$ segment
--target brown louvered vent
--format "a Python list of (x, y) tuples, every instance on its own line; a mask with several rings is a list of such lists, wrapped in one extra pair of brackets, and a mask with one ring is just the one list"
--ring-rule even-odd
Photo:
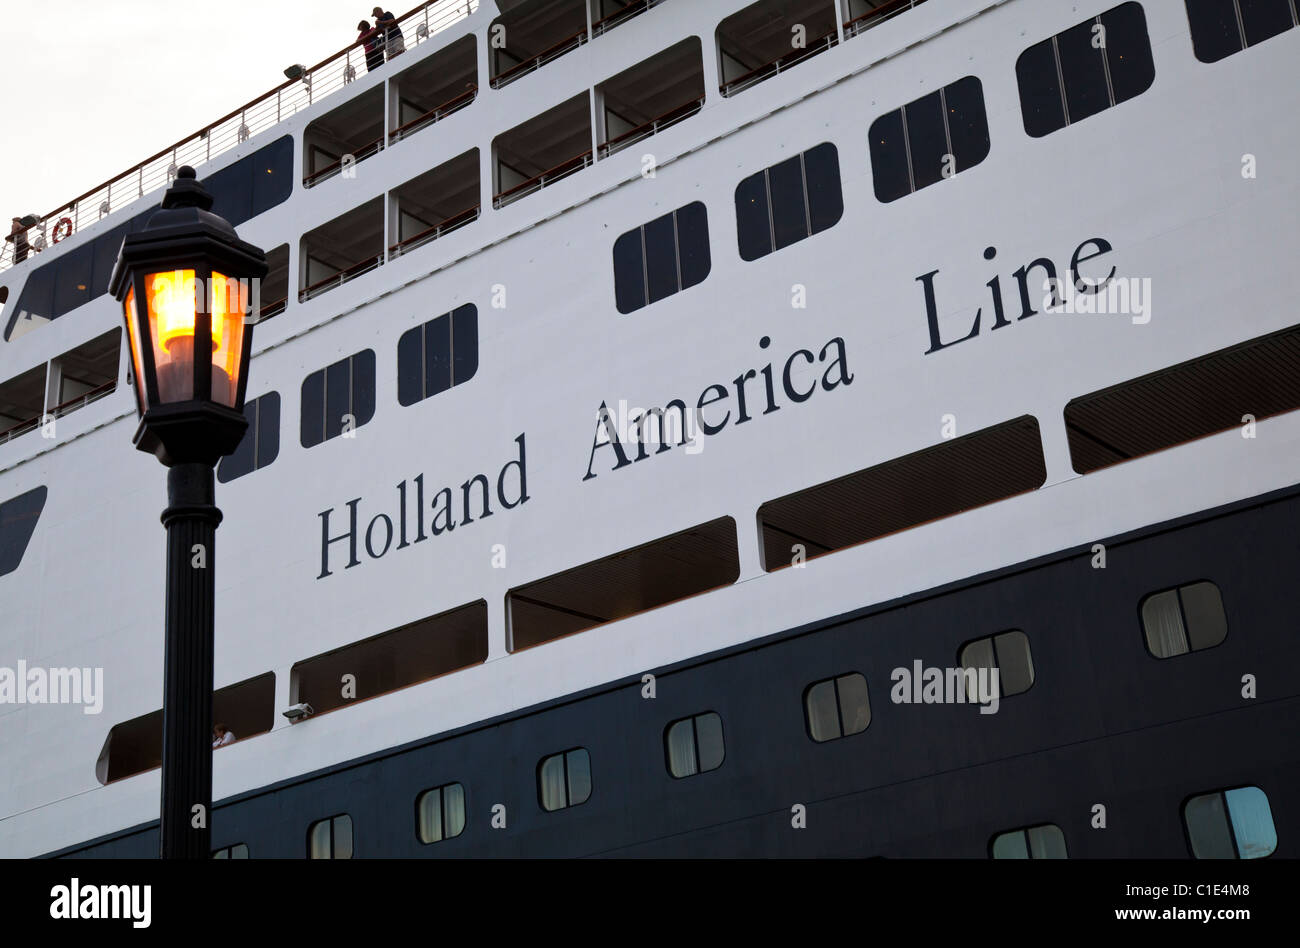
[(792, 565), (799, 545), (809, 558), (887, 535), (1041, 487), (1047, 477), (1037, 419), (1027, 415), (765, 503), (759, 510), (766, 570), (771, 571)]
[(508, 594), (512, 652), (735, 582), (740, 575), (735, 521), (725, 517), (519, 587)]
[(1246, 414), (1258, 420), (1300, 408), (1300, 325), (1071, 400), (1064, 413), (1074, 470), (1083, 474), (1242, 425)]

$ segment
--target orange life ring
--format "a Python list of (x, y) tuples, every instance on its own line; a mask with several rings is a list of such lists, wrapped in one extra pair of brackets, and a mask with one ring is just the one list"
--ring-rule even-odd
[(70, 218), (65, 216), (59, 219), (55, 225), (52, 234), (53, 243), (56, 243), (71, 235), (73, 231), (73, 222)]

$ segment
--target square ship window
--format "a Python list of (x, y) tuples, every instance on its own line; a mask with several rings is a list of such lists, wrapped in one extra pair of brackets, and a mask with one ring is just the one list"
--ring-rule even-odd
[(1249, 859), (1265, 857), (1273, 853), (1277, 845), (1277, 835), (1267, 795), (1259, 787), (1247, 786), (1195, 796), (1186, 802), (1183, 809), (1184, 822), (1193, 856), (1198, 859)]
[(1168, 658), (1218, 645), (1226, 639), (1227, 624), (1220, 591), (1213, 582), (1202, 581), (1151, 594), (1143, 600), (1140, 609), (1147, 648), (1155, 658)]
[(882, 203), (887, 203), (979, 164), (989, 153), (990, 141), (981, 82), (975, 77), (966, 77), (877, 118), (870, 127), (869, 138), (875, 194)]
[(616, 305), (620, 313), (627, 314), (702, 282), (711, 269), (707, 213), (704, 203), (696, 201), (621, 235), (615, 243), (613, 251)]
[(811, 738), (817, 742), (824, 742), (859, 733), (867, 728), (871, 717), (866, 679), (861, 673), (853, 672), (814, 683), (806, 689), (804, 699), (806, 720)]

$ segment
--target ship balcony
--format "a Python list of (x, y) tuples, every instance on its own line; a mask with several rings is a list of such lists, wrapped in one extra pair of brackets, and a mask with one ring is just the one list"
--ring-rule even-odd
[(724, 96), (732, 96), (794, 67), (815, 55), (831, 48), (840, 40), (836, 6), (839, 0), (761, 0), (722, 20), (716, 31), (719, 52), (720, 90)]
[(596, 151), (603, 159), (698, 113), (704, 103), (705, 89), (700, 40), (696, 37), (691, 37), (610, 79), (596, 87), (601, 143)]
[(301, 244), (300, 284), (299, 301), (303, 302), (379, 267), (384, 261), (384, 198), (377, 197), (370, 201), (304, 235)]
[(851, 38), (868, 29), (875, 27), (897, 15), (925, 2), (925, 0), (844, 0), (845, 18), (843, 25), (845, 38)]
[(121, 347), (121, 330), (115, 328), (71, 350), (0, 385), (0, 444), (42, 427), (53, 419), (62, 417), (112, 393), (117, 388)]
[(260, 294), (260, 306), (258, 314), (258, 321), (264, 321), (284, 312), (287, 304), (289, 260), (289, 248), (287, 244), (283, 244), (267, 252), (268, 275), (262, 279)]
[(590, 102), (589, 93), (585, 92), (498, 136), (493, 143), (495, 184), (494, 207), (500, 208), (585, 168), (593, 163)]
[(475, 37), (466, 36), (414, 66), (405, 70), (390, 82), (390, 100), (394, 113), (390, 120), (389, 144), (395, 143), (433, 124), (471, 104), (477, 96), (478, 78)]
[(398, 238), (389, 248), (390, 259), (435, 240), (478, 219), (480, 211), (479, 149), (472, 149), (406, 183), (390, 193), (391, 231)]
[(488, 32), (492, 74), (490, 81), (493, 88), (499, 88), (543, 66), (589, 41), (587, 0), (498, 0), (502, 15), (493, 20)]
[(378, 153), (384, 146), (384, 89), (379, 86), (337, 108), (309, 124), (304, 133), (303, 159), (305, 163), (303, 185), (310, 188), (338, 174), (355, 175), (354, 165)]

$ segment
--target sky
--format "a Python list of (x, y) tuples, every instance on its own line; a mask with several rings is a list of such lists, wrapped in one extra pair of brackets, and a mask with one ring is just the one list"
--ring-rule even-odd
[[(7, 234), (9, 218), (29, 213), (42, 216), (285, 81), (282, 69), (294, 63), (314, 64), (355, 40), (358, 20), (369, 19), (376, 0), (175, 0), (171, 3), (119, 0), (3, 0), (0, 46), (7, 67), (0, 102), (0, 216)], [(420, 0), (404, 0), (386, 8), (399, 17), (416, 6)]]

